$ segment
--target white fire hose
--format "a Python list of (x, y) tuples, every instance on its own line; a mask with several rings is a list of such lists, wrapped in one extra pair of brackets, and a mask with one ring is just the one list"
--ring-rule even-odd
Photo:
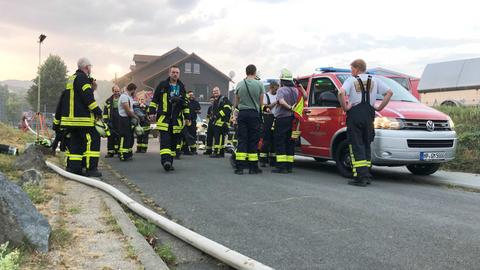
[(111, 195), (134, 212), (148, 220), (164, 230), (188, 243), (205, 253), (219, 260), (236, 269), (247, 270), (272, 270), (273, 268), (267, 266), (250, 258), (209, 239), (178, 224), (160, 215), (138, 203), (112, 186), (101, 181), (86, 177), (70, 173), (47, 161), (46, 165), (64, 177), (65, 177), (102, 190)]

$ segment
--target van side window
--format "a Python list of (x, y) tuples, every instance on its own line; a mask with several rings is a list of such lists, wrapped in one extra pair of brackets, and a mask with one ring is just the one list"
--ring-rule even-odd
[(311, 83), (310, 92), (309, 102), (309, 106), (314, 107), (340, 107), (337, 97), (337, 89), (332, 81), (328, 78), (313, 78)]

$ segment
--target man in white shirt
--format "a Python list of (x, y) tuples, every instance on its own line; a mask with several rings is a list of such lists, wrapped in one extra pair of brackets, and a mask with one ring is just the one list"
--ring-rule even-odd
[(139, 121), (133, 110), (133, 97), (137, 88), (135, 84), (130, 83), (127, 87), (125, 92), (121, 95), (118, 102), (119, 104), (118, 108), (119, 118), (119, 133), (120, 137), (119, 150), (119, 157), (121, 161), (127, 161), (132, 159), (132, 149), (134, 142), (133, 131), (131, 121), (135, 119)]
[(275, 162), (275, 155), (273, 139), (273, 133), (272, 128), (274, 120), (273, 112), (277, 103), (276, 92), (279, 87), (279, 83), (273, 79), (269, 85), (269, 91), (264, 95), (262, 111), (263, 113), (262, 143), (261, 151), (259, 155), (259, 159), (261, 167), (265, 167), (268, 162), (272, 167)]
[[(350, 151), (353, 175), (354, 179), (349, 181), (348, 184), (363, 187), (371, 183), (371, 176), (370, 172), (371, 162), (371, 142), (373, 141), (375, 133), (373, 125), (375, 115), (375, 111), (381, 111), (388, 103), (393, 93), (384, 83), (373, 76), (365, 74), (367, 68), (365, 61), (361, 59), (357, 59), (351, 63), (351, 70), (352, 76), (345, 81), (338, 95), (338, 98), (342, 108), (347, 114), (347, 136), (350, 144), (349, 147)], [(379, 105), (375, 105), (377, 94), (385, 97)], [(345, 95), (348, 95), (348, 104), (345, 100)]]

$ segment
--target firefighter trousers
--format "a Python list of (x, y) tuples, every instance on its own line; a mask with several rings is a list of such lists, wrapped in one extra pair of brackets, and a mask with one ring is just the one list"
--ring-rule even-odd
[(370, 173), (371, 161), (371, 143), (373, 140), (375, 134), (373, 124), (375, 112), (372, 106), (367, 103), (361, 103), (351, 108), (347, 113), (347, 135), (349, 143), (349, 150), (351, 159), (353, 176), (356, 177), (371, 177)]
[(196, 121), (192, 121), (192, 124), (189, 126), (187, 128), (188, 133), (195, 139), (194, 143), (189, 146), (190, 150), (190, 152), (195, 153), (197, 152), (197, 125)]
[(161, 162), (162, 166), (167, 161), (173, 164), (173, 159), (176, 155), (176, 153), (177, 143), (179, 139), (180, 133), (174, 133), (173, 130), (172, 125), (170, 125), (167, 131), (160, 130), (160, 134), (159, 138), (160, 142), (160, 148)]
[(206, 138), (206, 147), (205, 149), (207, 154), (211, 154), (213, 149), (213, 141), (214, 133), (213, 135), (214, 121), (212, 120), (211, 119), (208, 123)]
[(113, 131), (112, 129), (111, 135), (107, 138), (107, 153), (111, 155), (117, 154), (119, 149), (119, 137), (117, 132), (118, 132), (117, 130)]
[(276, 156), (277, 168), (282, 169), (292, 169), (293, 167), (294, 158), (295, 142), (291, 139), (292, 131), (292, 124), (294, 117), (289, 115), (288, 117), (276, 118), (274, 126), (274, 137)]
[(119, 146), (119, 157), (121, 161), (125, 161), (130, 159), (133, 156), (132, 149), (134, 143), (133, 130), (131, 124), (130, 118), (128, 117), (120, 117), (119, 122), (119, 133), (120, 137)]
[(100, 155), (100, 136), (94, 127), (81, 127), (69, 129), (70, 137), (68, 150), (67, 155), (67, 170), (78, 174), (82, 172), (83, 167), (90, 171), (97, 170), (98, 162)]
[(227, 127), (214, 125), (213, 128), (213, 154), (220, 155), (224, 155), (225, 143), (226, 128)]
[(149, 129), (145, 129), (144, 127), (144, 134), (140, 136), (137, 135), (137, 152), (146, 152), (148, 148), (149, 134), (150, 133)]
[(240, 110), (237, 120), (238, 126), (237, 134), (238, 138), (238, 144), (236, 154), (236, 159), (237, 169), (243, 169), (247, 168), (254, 169), (258, 169), (258, 143), (260, 136), (260, 127), (261, 121), (260, 116), (258, 111), (254, 110)]
[(265, 164), (273, 161), (274, 156), (276, 155), (274, 149), (274, 140), (272, 126), (273, 128), (274, 116), (271, 114), (264, 114), (263, 120), (264, 119), (262, 131), (262, 139), (263, 141), (260, 152), (260, 159), (259, 157), (260, 162)]

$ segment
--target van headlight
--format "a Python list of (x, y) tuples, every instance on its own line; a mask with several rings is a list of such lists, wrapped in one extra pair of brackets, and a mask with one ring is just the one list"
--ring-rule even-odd
[(401, 129), (402, 125), (402, 124), (398, 119), (386, 117), (376, 117), (374, 121), (374, 128), (377, 129), (389, 129), (396, 130)]
[(448, 121), (449, 127), (453, 132), (454, 129), (454, 125), (455, 127), (453, 120), (449, 117), (448, 116)]

